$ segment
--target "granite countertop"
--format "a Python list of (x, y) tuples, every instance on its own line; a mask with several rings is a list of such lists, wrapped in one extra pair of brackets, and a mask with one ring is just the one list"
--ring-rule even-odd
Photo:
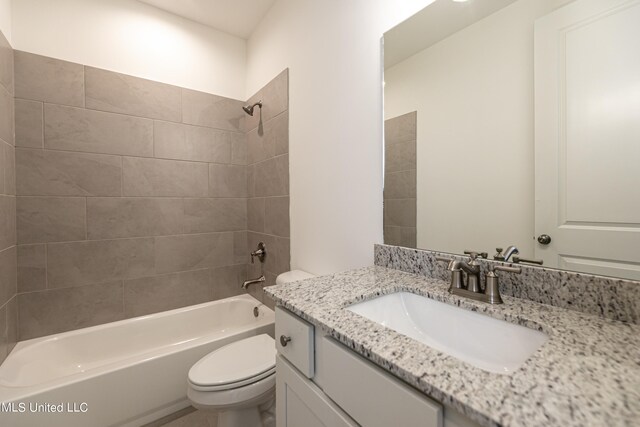
[[(640, 325), (629, 324), (512, 297), (504, 297), (503, 305), (490, 305), (451, 295), (447, 291), (448, 283), (438, 279), (424, 277), (382, 267), (370, 267), (264, 289), (280, 305), (315, 325), (372, 362), (429, 396), (455, 409), (485, 426), (640, 426)], [(349, 311), (344, 308), (354, 303), (398, 291), (407, 291), (545, 332), (550, 338), (516, 371), (507, 375), (489, 373)]]

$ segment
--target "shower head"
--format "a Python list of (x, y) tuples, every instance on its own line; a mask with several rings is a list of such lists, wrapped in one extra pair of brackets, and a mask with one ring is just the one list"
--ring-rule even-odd
[(253, 116), (254, 110), (254, 109), (257, 105), (261, 110), (262, 106), (262, 101), (258, 101), (252, 105), (244, 106), (242, 108), (248, 115)]

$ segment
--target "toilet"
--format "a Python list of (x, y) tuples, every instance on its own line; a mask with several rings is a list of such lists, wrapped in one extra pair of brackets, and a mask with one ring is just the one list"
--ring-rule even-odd
[[(188, 385), (187, 396), (195, 408), (207, 411), (214, 411), (218, 413), (218, 427), (275, 427), (275, 375), (276, 347), (274, 339), (265, 333), (234, 342), (209, 353), (193, 365), (188, 374)], [(279, 275), (276, 280), (276, 285), (313, 277), (311, 274), (301, 271), (291, 271)]]
[(193, 365), (188, 374), (188, 388), (187, 395), (193, 406), (198, 409), (218, 412), (218, 427), (261, 427), (270, 422), (263, 423), (262, 417), (268, 418), (275, 396), (275, 369), (276, 349), (274, 339), (268, 335), (262, 334), (234, 342), (210, 353)]

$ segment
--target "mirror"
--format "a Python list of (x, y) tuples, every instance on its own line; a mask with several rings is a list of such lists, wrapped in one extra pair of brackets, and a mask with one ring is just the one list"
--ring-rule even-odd
[(385, 132), (384, 243), (455, 253), (471, 250), (495, 255), (497, 248), (518, 247), (520, 259), (541, 260), (544, 266), (640, 280), (640, 25), (640, 0), (471, 0), (467, 1), (437, 0), (384, 35), (384, 97)]

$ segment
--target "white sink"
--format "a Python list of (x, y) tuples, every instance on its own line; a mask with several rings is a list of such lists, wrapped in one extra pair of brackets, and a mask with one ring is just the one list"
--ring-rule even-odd
[(400, 292), (383, 296), (350, 306), (348, 310), (414, 339), (442, 352), (489, 372), (508, 374), (519, 368), (548, 338), (545, 334), (525, 327), (513, 324), (407, 292)]

